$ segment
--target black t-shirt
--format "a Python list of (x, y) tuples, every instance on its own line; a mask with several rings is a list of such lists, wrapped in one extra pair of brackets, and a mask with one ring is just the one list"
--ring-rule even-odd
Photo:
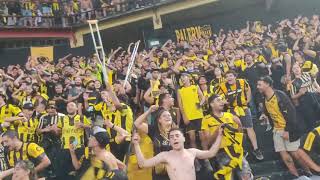
[(150, 83), (148, 79), (147, 79), (143, 76), (142, 76), (138, 78), (138, 88), (141, 90), (147, 91), (150, 85)]
[[(42, 147), (46, 149), (53, 145), (54, 144), (60, 144), (60, 137), (55, 134), (56, 133), (50, 132), (43, 132), (42, 135), (40, 143)], [(46, 115), (45, 115), (40, 118), (39, 127), (37, 128), (42, 129), (43, 129), (49, 126), (57, 124), (60, 118), (62, 118), (57, 115), (53, 116), (52, 116), (48, 114)]]
[(273, 81), (273, 86), (275, 89), (282, 90), (284, 89), (284, 85), (281, 83), (281, 79), (285, 74), (285, 70), (283, 66), (275, 65), (277, 66), (272, 67), (271, 72), (272, 70), (272, 73), (271, 78), (272, 78), (274, 82)]
[[(61, 100), (56, 100), (56, 102), (57, 112), (62, 113), (66, 114), (64, 113), (66, 113), (66, 109), (67, 103), (65, 101)], [(67, 99), (67, 97), (66, 93), (63, 93), (59, 94), (55, 94), (54, 97), (62, 97), (63, 99)]]
[(270, 47), (262, 47), (262, 53), (263, 55), (267, 61), (268, 62), (272, 61), (271, 60), (272, 55), (272, 51)]
[(55, 95), (55, 85), (57, 85), (53, 82), (48, 82), (47, 80), (46, 84), (47, 90), (47, 94), (50, 99), (52, 99)]
[(250, 67), (248, 67), (244, 70), (243, 75), (245, 79), (247, 79), (248, 82), (252, 91), (255, 92), (256, 92), (257, 87), (257, 82), (261, 76), (262, 77), (268, 75), (268, 71), (267, 69), (260, 66), (261, 63), (260, 62), (256, 62), (255, 64)]
[(11, 15), (15, 14), (19, 15), (20, 13), (20, 8), (21, 10), (20, 5), (18, 2), (11, 2), (9, 1), (8, 5), (7, 3), (8, 10), (8, 14)]
[(208, 82), (211, 82), (214, 78), (215, 77), (214, 70), (209, 70), (204, 73), (204, 74)]
[(171, 149), (170, 142), (169, 144), (169, 139), (164, 137), (160, 134), (159, 127), (158, 129), (157, 125), (153, 126), (154, 125), (148, 125), (148, 135), (151, 139), (153, 143), (154, 153), (155, 156), (161, 152), (166, 151), (170, 151)]

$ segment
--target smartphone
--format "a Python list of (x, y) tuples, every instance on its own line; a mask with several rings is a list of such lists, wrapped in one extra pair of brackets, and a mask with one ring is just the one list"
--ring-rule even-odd
[(73, 146), (76, 147), (77, 147), (78, 143), (78, 140), (76, 138), (72, 143)]
[(71, 144), (75, 147), (77, 147), (78, 143), (77, 139), (73, 136), (71, 136), (69, 140), (70, 145)]

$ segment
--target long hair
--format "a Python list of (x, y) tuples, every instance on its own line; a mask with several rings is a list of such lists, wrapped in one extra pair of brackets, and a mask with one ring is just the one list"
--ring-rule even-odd
[[(164, 133), (163, 130), (164, 132), (163, 128), (162, 130), (159, 122), (160, 116), (165, 112), (169, 112), (167, 110), (163, 108), (158, 108), (160, 109), (156, 112), (155, 119), (156, 122), (160, 133)], [(176, 127), (175, 123), (172, 121), (172, 123), (171, 128)]]

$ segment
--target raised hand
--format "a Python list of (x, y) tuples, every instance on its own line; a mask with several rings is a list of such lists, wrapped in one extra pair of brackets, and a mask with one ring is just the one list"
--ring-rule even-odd
[(152, 105), (149, 110), (152, 112), (156, 112), (154, 111), (158, 110), (159, 106), (155, 105)]
[(140, 137), (138, 133), (134, 133), (132, 137), (132, 143), (135, 145), (140, 143)]

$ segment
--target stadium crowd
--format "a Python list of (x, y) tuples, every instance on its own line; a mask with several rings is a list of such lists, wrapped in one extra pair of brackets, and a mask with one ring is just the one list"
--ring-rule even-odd
[[(204, 35), (198, 39), (196, 37), (189, 42), (185, 41), (175, 42), (169, 40), (161, 47), (139, 50), (127, 84), (125, 81), (134, 43), (130, 44), (127, 50), (120, 47), (107, 56), (112, 60), (106, 67), (108, 71), (107, 76), (103, 76), (101, 66), (96, 55), (81, 57), (71, 54), (52, 63), (46, 57), (29, 57), (25, 65), (11, 65), (0, 70), (0, 119), (2, 134), (0, 151), (1, 177), (12, 174), (12, 179), (36, 179), (36, 175), (50, 179), (126, 179), (126, 156), (130, 155), (129, 149), (135, 153), (140, 168), (152, 167), (153, 180), (178, 179), (196, 179), (196, 173), (203, 168), (211, 172), (209, 176), (201, 179), (231, 179), (237, 177), (244, 180), (253, 179), (253, 173), (246, 158), (249, 153), (259, 161), (263, 161), (263, 147), (259, 147), (254, 126), (266, 126), (266, 131), (273, 130), (274, 151), (279, 153), (293, 178), (303, 175), (311, 176), (320, 172), (320, 166), (313, 161), (308, 152), (319, 152), (320, 127), (318, 127), (320, 108), (319, 100), (320, 94), (318, 68), (320, 61), (320, 49), (319, 16), (314, 14), (311, 18), (299, 16), (294, 19), (285, 19), (274, 25), (265, 25), (260, 22), (248, 22), (245, 28), (226, 32), (222, 29), (211, 37)], [(140, 147), (140, 137), (148, 136), (152, 140), (154, 157), (150, 159), (145, 159)], [(298, 172), (294, 159), (304, 169)], [(246, 140), (252, 147), (242, 146)]]
[(156, 3), (168, 1), (166, 0), (8, 0), (0, 2), (0, 25), (13, 26), (44, 27), (61, 26), (65, 27), (83, 22), (88, 19), (98, 19), (110, 17), (110, 16), (145, 7), (153, 5)]

